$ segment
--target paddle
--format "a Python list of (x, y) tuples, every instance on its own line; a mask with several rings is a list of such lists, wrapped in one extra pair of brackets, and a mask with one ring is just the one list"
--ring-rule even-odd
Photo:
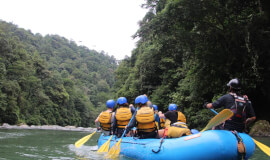
[[(121, 143), (122, 139), (124, 136), (126, 132), (127, 127), (126, 127), (119, 141), (111, 148), (106, 156), (106, 158), (110, 158), (114, 159), (114, 158), (118, 157), (118, 156), (120, 152)], [(134, 119), (135, 115), (136, 112), (135, 112), (129, 122), (127, 126), (129, 126), (132, 120)], [(136, 110), (137, 112), (138, 108), (138, 106)]]
[(108, 152), (110, 144), (111, 138), (112, 140), (113, 134), (109, 139), (109, 140), (104, 143), (98, 150), (97, 152), (101, 153), (102, 152)]
[(229, 109), (225, 109), (223, 110), (210, 120), (206, 127), (201, 131), (199, 132), (203, 132), (208, 129), (218, 125), (223, 122), (230, 118), (233, 114), (233, 112)]
[(264, 144), (263, 144), (260, 142), (252, 138), (255, 143), (263, 152), (269, 156), (270, 156), (270, 148)]
[(79, 147), (88, 141), (92, 136), (93, 135), (97, 132), (96, 131), (92, 133), (87, 136), (86, 136), (75, 142), (75, 147), (79, 148), (77, 147)]
[[(255, 143), (263, 152), (269, 156), (270, 156), (270, 147), (269, 147), (262, 143), (258, 141), (253, 138), (252, 138)], [(218, 114), (215, 110), (211, 109), (210, 110), (216, 114)]]

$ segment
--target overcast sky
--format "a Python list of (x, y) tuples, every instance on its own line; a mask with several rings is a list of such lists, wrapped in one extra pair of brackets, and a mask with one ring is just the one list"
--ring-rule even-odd
[(57, 34), (70, 40), (74, 40), (79, 45), (83, 45), (89, 48), (99, 51), (103, 50), (110, 55), (114, 55), (115, 59), (123, 59), (126, 55), (130, 56), (133, 48), (134, 50), (136, 40), (132, 40), (131, 36), (136, 32), (139, 27), (138, 25), (138, 21), (142, 20), (147, 10), (140, 7), (145, 1), (143, 0), (0, 0), (0, 19), (8, 22), (12, 22), (22, 28), (31, 30), (34, 33), (39, 33), (43, 35), (50, 34)]

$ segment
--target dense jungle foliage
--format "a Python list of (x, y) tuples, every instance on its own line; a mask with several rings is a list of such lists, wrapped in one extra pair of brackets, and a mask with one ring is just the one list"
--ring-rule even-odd
[(270, 120), (267, 112), (270, 101), (270, 41), (269, 5), (267, 1), (253, 0), (146, 0), (146, 4), (141, 5), (149, 11), (139, 23), (140, 27), (133, 37), (139, 39), (137, 46), (133, 51), (131, 57), (124, 59), (118, 69), (114, 58), (84, 47), (57, 35), (48, 35), (44, 37), (39, 34), (33, 34), (10, 23), (0, 22), (0, 123), (6, 122), (12, 124), (18, 123), (37, 124), (50, 124), (88, 126), (104, 107), (104, 102), (111, 97), (115, 98), (122, 96), (126, 96), (131, 104), (136, 97), (141, 94), (147, 94), (152, 103), (158, 105), (159, 110), (166, 111), (169, 103), (176, 103), (186, 116), (190, 128), (197, 128), (204, 127), (210, 118), (214, 116), (212, 112), (202, 108), (204, 101), (212, 102), (228, 91), (226, 85), (229, 80), (236, 77), (242, 81), (242, 93), (247, 94), (252, 102), (258, 119)]
[(138, 95), (145, 93), (149, 96), (153, 103), (158, 105), (159, 110), (166, 111), (169, 103), (176, 103), (187, 117), (188, 123), (191, 127), (204, 127), (209, 119), (213, 117), (213, 113), (201, 107), (205, 101), (211, 102), (229, 91), (226, 85), (230, 79), (237, 77), (242, 81), (242, 93), (248, 95), (252, 102), (258, 119), (265, 119), (270, 120), (267, 112), (270, 102), (270, 41), (269, 4), (267, 1), (255, 0), (147, 0), (143, 7), (147, 8), (148, 12), (139, 24), (140, 28), (133, 37), (139, 38), (136, 49), (133, 50), (131, 57), (124, 60), (117, 69), (116, 74), (115, 90), (118, 96), (125, 96), (132, 100)]
[(20, 28), (13, 24), (0, 21), (0, 123), (18, 124), (23, 123), (33, 125), (55, 124), (63, 126), (69, 125), (84, 126), (88, 126), (92, 124), (98, 113), (105, 108), (104, 103), (113, 96), (111, 89), (114, 83), (114, 71), (117, 67), (115, 58), (107, 55), (102, 52), (100, 53), (94, 50), (90, 50), (83, 46), (79, 46), (75, 43), (57, 35), (47, 35), (44, 37), (39, 34), (35, 34)]

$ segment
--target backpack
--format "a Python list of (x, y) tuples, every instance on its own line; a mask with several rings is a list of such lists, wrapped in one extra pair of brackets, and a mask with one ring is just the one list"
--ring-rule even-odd
[(234, 104), (231, 108), (231, 110), (234, 114), (231, 119), (231, 120), (239, 122), (244, 122), (246, 119), (246, 114), (247, 100), (246, 98), (239, 96), (238, 96), (235, 94), (231, 94), (234, 98)]

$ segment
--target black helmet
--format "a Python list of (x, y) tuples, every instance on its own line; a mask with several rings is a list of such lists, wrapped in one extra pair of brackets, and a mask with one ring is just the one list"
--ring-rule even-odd
[(236, 78), (232, 79), (227, 83), (227, 87), (228, 86), (232, 88), (237, 90), (241, 89), (239, 80)]

